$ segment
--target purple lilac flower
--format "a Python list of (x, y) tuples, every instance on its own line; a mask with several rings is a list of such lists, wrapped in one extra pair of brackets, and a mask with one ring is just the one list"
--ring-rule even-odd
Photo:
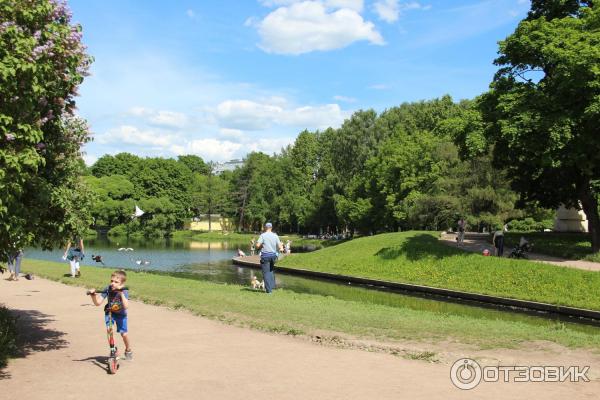
[(15, 135), (14, 135), (10, 133), (9, 133), (7, 134), (6, 135), (6, 139), (9, 143), (10, 142), (15, 140)]

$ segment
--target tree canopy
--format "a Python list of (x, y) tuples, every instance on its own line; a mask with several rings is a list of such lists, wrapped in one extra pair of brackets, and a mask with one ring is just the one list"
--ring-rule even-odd
[(50, 0), (3, 0), (0, 4), (0, 257), (5, 260), (7, 254), (34, 243), (48, 249), (72, 235), (81, 234), (88, 226), (90, 221), (85, 209), (89, 199), (88, 192), (79, 177), (81, 155), (79, 147), (90, 139), (86, 122), (73, 116), (77, 88), (82, 81), (91, 62), (81, 41), (81, 27), (70, 23), (71, 15), (64, 3)]
[(494, 164), (507, 169), (515, 188), (526, 202), (538, 201), (544, 207), (557, 207), (561, 202), (568, 206), (584, 207), (592, 235), (592, 246), (595, 251), (600, 250), (598, 206), (595, 187), (600, 176), (600, 142), (598, 138), (600, 123), (600, 9), (593, 6), (591, 1), (554, 1), (550, 2), (534, 2), (529, 18), (521, 22), (513, 34), (500, 43), (500, 55), (495, 63), (500, 66), (489, 91), (482, 96), (480, 101), (483, 119), (487, 124), (484, 129), (488, 142), (493, 144)]

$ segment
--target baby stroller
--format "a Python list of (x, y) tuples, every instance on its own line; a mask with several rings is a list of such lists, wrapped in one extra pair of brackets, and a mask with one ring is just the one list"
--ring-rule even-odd
[(528, 241), (524, 240), (526, 241), (522, 241), (514, 247), (509, 255), (509, 258), (522, 259), (526, 259), (528, 258), (527, 253), (531, 251), (533, 244), (530, 244)]

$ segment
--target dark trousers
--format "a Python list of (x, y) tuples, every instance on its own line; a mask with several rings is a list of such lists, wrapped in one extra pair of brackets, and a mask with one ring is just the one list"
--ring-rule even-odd
[(499, 257), (502, 257), (503, 255), (504, 243), (504, 236), (497, 236), (495, 240), (495, 246), (497, 249), (497, 253)]
[(260, 261), (263, 274), (265, 289), (266, 293), (271, 293), (274, 288), (275, 290), (275, 279), (274, 272), (275, 262), (277, 258), (276, 256), (270, 256), (266, 257), (261, 257)]

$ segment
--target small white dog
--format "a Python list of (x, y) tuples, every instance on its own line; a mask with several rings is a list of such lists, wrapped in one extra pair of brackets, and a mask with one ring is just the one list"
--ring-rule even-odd
[(264, 290), (264, 281), (258, 281), (257, 277), (255, 276), (253, 276), (251, 281), (251, 285), (254, 290), (259, 289)]

